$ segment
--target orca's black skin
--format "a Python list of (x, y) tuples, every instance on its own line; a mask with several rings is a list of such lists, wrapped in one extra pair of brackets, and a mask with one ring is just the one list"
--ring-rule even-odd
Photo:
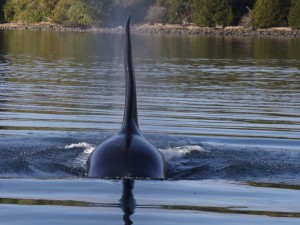
[(141, 135), (138, 124), (137, 102), (136, 95), (135, 77), (133, 64), (130, 31), (130, 17), (128, 19), (125, 30), (125, 53), (124, 57), (126, 86), (126, 96), (124, 114), (123, 123), (119, 132), (96, 148), (89, 157), (87, 165), (88, 175), (90, 177), (121, 178), (127, 177), (138, 178), (164, 178), (165, 174), (165, 162), (161, 153)]

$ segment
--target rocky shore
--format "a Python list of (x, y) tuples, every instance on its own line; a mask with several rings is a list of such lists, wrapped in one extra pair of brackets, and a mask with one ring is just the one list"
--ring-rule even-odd
[(224, 36), (256, 36), (263, 37), (267, 36), (271, 37), (288, 38), (300, 38), (300, 30), (293, 30), (290, 28), (273, 28), (265, 29), (245, 28), (238, 26), (233, 27), (217, 28), (204, 27), (190, 26), (186, 26), (186, 27), (178, 25), (143, 25), (141, 26), (134, 26), (133, 28), (134, 32), (141, 33), (163, 34), (176, 35), (201, 35)]
[[(164, 25), (160, 24), (152, 25), (144, 24), (142, 25), (136, 25), (132, 26), (132, 32), (135, 33), (149, 34), (172, 35), (199, 35), (222, 36), (236, 36), (243, 37), (243, 36), (284, 38), (300, 38), (300, 30), (294, 30), (290, 28), (271, 28), (265, 29), (245, 28), (237, 26), (233, 27), (218, 28), (202, 27), (192, 26), (170, 25)], [(71, 27), (63, 26), (58, 24), (46, 23), (33, 24), (11, 23), (7, 23), (5, 24), (0, 24), (0, 30), (46, 30), (59, 31), (66, 32), (64, 31), (81, 32), (90, 32), (113, 33), (121, 33), (124, 31), (123, 27), (110, 28), (88, 27)]]

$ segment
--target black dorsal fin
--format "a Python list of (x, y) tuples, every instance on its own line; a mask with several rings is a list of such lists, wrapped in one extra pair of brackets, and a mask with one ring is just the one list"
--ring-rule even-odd
[(130, 16), (129, 16), (126, 24), (125, 31), (125, 49), (124, 54), (125, 76), (126, 86), (125, 101), (125, 105), (123, 123), (122, 128), (123, 132), (125, 128), (126, 133), (131, 133), (136, 131), (136, 127), (138, 130), (138, 119), (137, 104), (136, 91), (135, 76), (133, 63), (132, 50), (130, 31)]

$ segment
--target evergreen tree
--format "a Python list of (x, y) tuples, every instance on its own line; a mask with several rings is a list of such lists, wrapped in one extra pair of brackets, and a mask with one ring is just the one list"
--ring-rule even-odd
[(290, 0), (257, 0), (255, 4), (254, 11), (253, 19), (254, 25), (255, 26), (262, 28), (273, 27), (283, 26), (287, 26), (288, 9), (289, 9), (290, 4)]
[(193, 3), (193, 21), (197, 24), (201, 26), (210, 26), (210, 27), (218, 25), (226, 26), (231, 24), (233, 17), (232, 11), (230, 3), (231, 0), (194, 0)]
[[(194, 22), (198, 25), (203, 26), (207, 26), (211, 27), (216, 25), (215, 24), (213, 18), (212, 13), (214, 9), (214, 0), (207, 0), (209, 1), (201, 0), (194, 0), (193, 7), (193, 22)], [(206, 5), (203, 5), (204, 4)]]
[(300, 0), (292, 0), (290, 9), (288, 18), (289, 24), (289, 26), (293, 28), (300, 29)]
[(182, 23), (182, 21), (186, 19), (189, 20), (193, 0), (167, 0), (166, 3), (167, 12), (168, 22), (171, 23)]

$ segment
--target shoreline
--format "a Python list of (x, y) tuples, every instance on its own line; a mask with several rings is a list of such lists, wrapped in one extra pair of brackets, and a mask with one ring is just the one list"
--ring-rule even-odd
[[(245, 28), (240, 26), (224, 27), (226, 28), (216, 27), (208, 27), (188, 26), (165, 24), (167, 25), (159, 24), (152, 25), (146, 24), (140, 25), (134, 25), (130, 28), (133, 33), (146, 34), (170, 35), (185, 36), (212, 36), (245, 37), (261, 37), (284, 38), (300, 38), (300, 30), (294, 30), (288, 27), (279, 27), (262, 29), (254, 28)], [(39, 30), (50, 31), (73, 32), (87, 32), (110, 33), (124, 33), (124, 28), (120, 26), (113, 28), (89, 27), (76, 27), (64, 26), (59, 24), (47, 23), (30, 24), (20, 23), (4, 23), (0, 25), (0, 30)]]

